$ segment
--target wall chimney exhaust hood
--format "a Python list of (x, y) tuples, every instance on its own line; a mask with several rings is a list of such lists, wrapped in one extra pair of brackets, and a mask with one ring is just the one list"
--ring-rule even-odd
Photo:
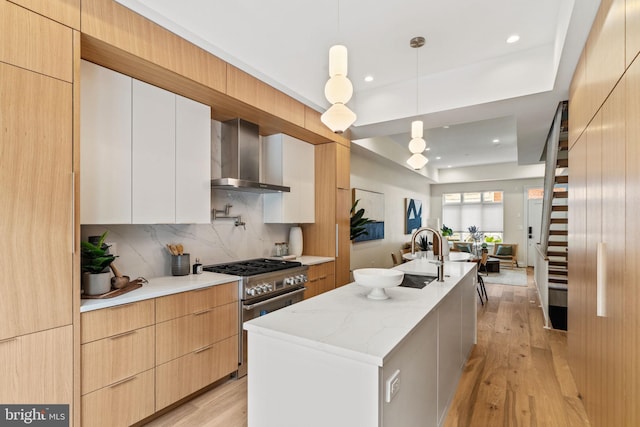
[(240, 119), (234, 119), (222, 123), (221, 134), (221, 167), (222, 177), (211, 181), (211, 188), (258, 193), (267, 193), (290, 192), (290, 187), (260, 182), (260, 149), (259, 130), (257, 125)]

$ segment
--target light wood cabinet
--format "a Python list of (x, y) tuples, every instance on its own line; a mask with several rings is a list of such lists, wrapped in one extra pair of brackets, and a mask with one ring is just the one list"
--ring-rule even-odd
[(265, 223), (313, 223), (315, 219), (315, 181), (314, 146), (284, 134), (270, 135), (263, 138), (263, 161), (264, 181), (271, 184), (289, 186), (292, 191), (288, 193), (263, 194), (263, 219)]
[(156, 329), (156, 364), (160, 365), (183, 355), (206, 347), (213, 343), (237, 334), (238, 326), (238, 302), (234, 302), (221, 306), (212, 308), (157, 324)]
[[(5, 253), (2, 263), (2, 279), (0, 286), (0, 340), (56, 327), (72, 324), (73, 278), (73, 245), (72, 118), (72, 84), (0, 62), (0, 148), (0, 241)], [(10, 7), (4, 2), (0, 2), (2, 10)]]
[(154, 351), (155, 330), (153, 326), (132, 330), (82, 345), (81, 355), (82, 359), (82, 394), (84, 395), (111, 384), (118, 382), (154, 367)]
[(0, 401), (4, 404), (71, 404), (73, 394), (72, 373), (73, 357), (73, 344), (72, 325), (56, 328), (12, 338), (0, 341), (0, 376), (4, 385), (0, 388)]
[(233, 372), (238, 369), (238, 336), (234, 336), (189, 353), (186, 355), (156, 367), (156, 411), (161, 409)]
[(154, 223), (210, 223), (210, 107), (91, 63), (82, 60), (82, 120), (81, 132), (82, 152), (81, 222), (85, 224)]
[(108, 308), (86, 312), (81, 314), (81, 328), (82, 344), (107, 337), (124, 333), (133, 330), (149, 326), (154, 324), (155, 316), (155, 306), (153, 300), (144, 300), (138, 302), (116, 306)]
[(316, 206), (315, 223), (302, 225), (305, 243), (305, 254), (312, 255), (335, 257), (335, 274), (336, 286), (340, 286), (350, 282), (350, 230), (349, 223), (351, 203), (349, 185), (349, 148), (338, 143), (317, 144), (315, 148), (316, 182), (315, 200)]
[(155, 349), (154, 300), (145, 300), (139, 302), (86, 312), (81, 315), (82, 344), (81, 349), (81, 416), (83, 425), (130, 425), (154, 413), (154, 379)]
[[(156, 299), (157, 322), (156, 327), (156, 410), (161, 409), (231, 373), (238, 369), (239, 322), (238, 303), (238, 282), (232, 282), (204, 289), (185, 292)], [(178, 383), (174, 378), (181, 378)]]
[(61, 23), (76, 30), (80, 30), (80, 0), (13, 0), (11, 1), (44, 16)]
[(335, 288), (335, 262), (328, 262), (320, 264), (310, 265), (307, 273), (308, 281), (305, 285), (307, 288), (304, 293), (304, 300), (328, 291)]
[(86, 395), (82, 397), (82, 427), (98, 427), (129, 426), (153, 414), (155, 405), (154, 398), (154, 370), (152, 369), (124, 379), (120, 381)]
[[(3, 31), (0, 43), (0, 61), (71, 83), (73, 79), (73, 59), (72, 40), (73, 34), (71, 29), (5, 0), (0, 2), (0, 28), (14, 29)], [(9, 78), (3, 74), (3, 81), (12, 82)], [(25, 115), (31, 120), (38, 118), (31, 115)]]
[(158, 298), (155, 299), (156, 309), (156, 323), (162, 322), (186, 315), (205, 311), (211, 308), (227, 304), (238, 300), (238, 286), (237, 282), (230, 282), (228, 283), (206, 288), (199, 289)]

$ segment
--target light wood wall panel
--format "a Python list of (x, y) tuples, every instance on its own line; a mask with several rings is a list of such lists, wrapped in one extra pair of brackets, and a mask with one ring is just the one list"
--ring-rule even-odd
[[(0, 5), (0, 27), (9, 31), (3, 31), (0, 43), (0, 61), (43, 74), (68, 82), (72, 82), (73, 76), (72, 43), (72, 30), (64, 26), (5, 0), (1, 0)], [(3, 81), (8, 77), (2, 76)]]
[(636, 57), (640, 51), (640, 0), (626, 0), (626, 64), (628, 67)]
[(12, 2), (20, 5), (37, 13), (45, 16), (53, 20), (61, 23), (76, 30), (80, 30), (80, 0), (9, 0)]
[(2, 279), (0, 286), (0, 339), (65, 325), (72, 324), (72, 88), (70, 84), (0, 62), (0, 189), (0, 241), (5, 255), (0, 259), (0, 272)]
[(606, 245), (606, 273), (605, 277), (606, 291), (606, 316), (603, 320), (602, 342), (603, 354), (603, 390), (599, 391), (604, 396), (603, 409), (606, 422), (601, 425), (625, 425), (623, 417), (624, 399), (623, 388), (623, 333), (624, 327), (623, 294), (625, 263), (625, 243), (621, 236), (625, 236), (625, 164), (620, 160), (625, 158), (625, 112), (626, 90), (624, 78), (615, 88), (602, 108), (602, 215), (601, 219), (602, 229), (601, 241)]
[(625, 157), (619, 160), (626, 165), (626, 190), (625, 194), (626, 232), (620, 235), (620, 240), (625, 241), (624, 314), (624, 334), (623, 347), (625, 357), (623, 367), (625, 382), (624, 392), (625, 418), (627, 425), (635, 426), (640, 425), (640, 367), (640, 311), (638, 305), (640, 298), (640, 269), (640, 250), (638, 241), (640, 234), (640, 166), (640, 119), (640, 60), (636, 59), (626, 72), (626, 150)]
[(587, 98), (591, 117), (603, 103), (625, 70), (625, 0), (611, 0), (609, 8), (604, 1), (597, 14), (586, 45), (586, 73), (588, 94)]
[(351, 197), (351, 190), (339, 188), (336, 195), (336, 221), (338, 225), (338, 241), (339, 251), (336, 260), (336, 271), (335, 275), (336, 281), (336, 286), (341, 286), (351, 282), (350, 263), (350, 252), (351, 248), (350, 233), (350, 211), (352, 198)]
[(569, 122), (569, 147), (571, 148), (582, 134), (586, 127), (591, 117), (587, 97), (588, 93), (586, 79), (586, 50), (584, 50), (581, 55), (577, 64), (572, 80), (569, 91), (569, 97), (570, 97), (568, 118)]
[(112, 0), (82, 0), (81, 31), (85, 34), (107, 43), (112, 46), (121, 49), (142, 59), (158, 65), (168, 70), (186, 77), (222, 93), (226, 93), (226, 66), (225, 62), (163, 28)]
[(587, 136), (585, 132), (578, 140), (569, 151), (571, 190), (569, 194), (569, 225), (568, 262), (571, 267), (568, 271), (568, 286), (570, 290), (568, 294), (568, 329), (567, 334), (569, 359), (571, 363), (571, 368), (578, 390), (586, 390), (586, 338), (588, 331), (586, 323), (587, 313), (585, 308), (587, 287), (586, 264), (586, 185), (587, 173), (586, 158)]

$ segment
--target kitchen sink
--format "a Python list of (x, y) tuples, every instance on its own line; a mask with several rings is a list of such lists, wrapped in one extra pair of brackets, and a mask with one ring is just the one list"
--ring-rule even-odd
[(407, 274), (405, 273), (402, 283), (398, 286), (412, 288), (421, 289), (438, 278), (436, 276), (426, 275), (419, 275)]

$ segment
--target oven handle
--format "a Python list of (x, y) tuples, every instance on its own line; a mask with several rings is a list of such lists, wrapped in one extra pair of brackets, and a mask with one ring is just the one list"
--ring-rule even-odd
[(284, 299), (296, 294), (303, 292), (308, 288), (304, 287), (299, 289), (267, 300), (253, 304), (249, 305), (243, 305), (243, 310), (250, 310), (279, 300)]

